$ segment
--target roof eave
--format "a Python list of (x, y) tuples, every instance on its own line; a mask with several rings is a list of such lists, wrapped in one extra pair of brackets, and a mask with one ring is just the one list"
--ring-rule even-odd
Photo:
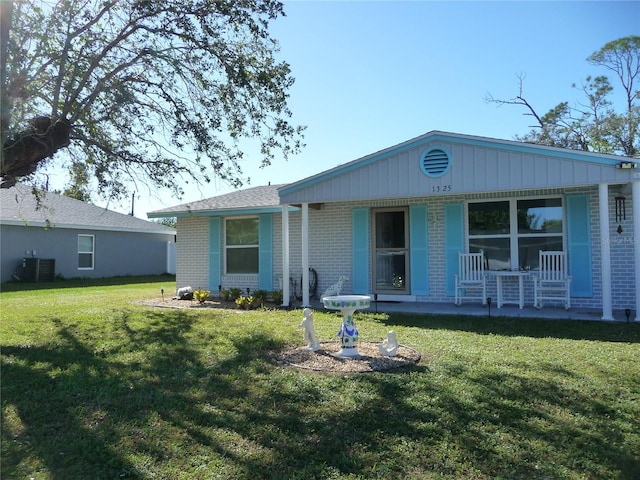
[(164, 231), (160, 230), (143, 229), (137, 228), (131, 228), (119, 226), (102, 226), (78, 224), (68, 224), (51, 222), (18, 220), (0, 220), (0, 225), (28, 227), (50, 229), (65, 229), (82, 230), (103, 231), (122, 232), (135, 233), (154, 234), (169, 235), (175, 235), (176, 231), (172, 229)]
[[(282, 213), (282, 206), (278, 205), (273, 206), (259, 207), (225, 208), (227, 209), (209, 209), (168, 212), (151, 212), (147, 213), (148, 218), (174, 218), (197, 217), (213, 217), (224, 216), (247, 215), (255, 215), (273, 213)], [(297, 207), (289, 206), (289, 211), (296, 211), (300, 209)]]

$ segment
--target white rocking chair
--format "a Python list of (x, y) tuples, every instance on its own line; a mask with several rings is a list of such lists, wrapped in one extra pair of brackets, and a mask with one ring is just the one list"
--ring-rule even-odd
[(481, 300), (483, 306), (486, 305), (486, 283), (485, 262), (483, 253), (459, 253), (459, 271), (455, 278), (455, 304), (460, 306), (463, 299), (470, 300)]
[(539, 271), (537, 275), (533, 277), (534, 283), (534, 307), (540, 309), (543, 305), (543, 300), (550, 301), (563, 302), (566, 310), (570, 309), (570, 285), (572, 277), (568, 275), (566, 256), (564, 252), (560, 251), (539, 251)]

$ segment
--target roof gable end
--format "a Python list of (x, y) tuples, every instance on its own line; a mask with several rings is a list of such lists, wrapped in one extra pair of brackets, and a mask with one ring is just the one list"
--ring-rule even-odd
[(599, 165), (614, 166), (622, 161), (620, 156), (578, 151), (514, 141), (437, 131), (432, 131), (423, 135), (407, 141), (360, 158), (321, 173), (290, 184), (280, 189), (281, 198), (319, 183), (324, 182), (388, 158), (400, 155), (404, 153), (424, 146), (441, 144), (455, 144), (463, 146), (476, 147), (501, 151), (507, 151), (527, 155), (542, 156), (564, 160), (570, 160)]

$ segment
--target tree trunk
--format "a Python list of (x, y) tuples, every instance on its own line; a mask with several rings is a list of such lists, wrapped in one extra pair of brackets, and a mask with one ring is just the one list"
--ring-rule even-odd
[[(10, 117), (11, 114), (10, 101), (8, 93), (7, 68), (7, 62), (9, 39), (9, 32), (12, 18), (13, 8), (13, 2), (8, 1), (6, 2), (0, 2), (0, 145), (4, 145)], [(4, 166), (4, 161), (3, 152), (0, 152), (0, 163)]]
[(8, 188), (14, 185), (22, 177), (35, 172), (42, 161), (52, 156), (60, 149), (70, 144), (70, 138), (71, 126), (66, 119), (52, 119), (48, 117), (38, 117), (31, 122), (31, 128), (6, 141), (3, 147), (3, 162), (1, 172), (2, 180), (0, 188)]

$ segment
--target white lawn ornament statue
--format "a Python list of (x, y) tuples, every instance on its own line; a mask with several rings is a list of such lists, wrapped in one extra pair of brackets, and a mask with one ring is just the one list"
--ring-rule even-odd
[(381, 355), (386, 356), (395, 356), (397, 352), (399, 344), (398, 344), (396, 332), (392, 330), (388, 333), (387, 337), (379, 346), (379, 351)]
[(327, 288), (327, 289), (321, 297), (322, 300), (324, 297), (335, 296), (340, 295), (341, 290), (344, 284), (348, 279), (349, 278), (344, 275), (340, 276), (337, 283)]
[(193, 299), (193, 290), (191, 286), (185, 286), (187, 287), (182, 287), (178, 289), (177, 290), (177, 298), (181, 300), (189, 300)]
[(304, 338), (308, 343), (307, 350), (317, 351), (321, 348), (316, 336), (314, 327), (313, 318), (313, 314), (310, 308), (305, 308), (303, 311), (303, 315), (304, 317), (298, 328), (304, 328)]

